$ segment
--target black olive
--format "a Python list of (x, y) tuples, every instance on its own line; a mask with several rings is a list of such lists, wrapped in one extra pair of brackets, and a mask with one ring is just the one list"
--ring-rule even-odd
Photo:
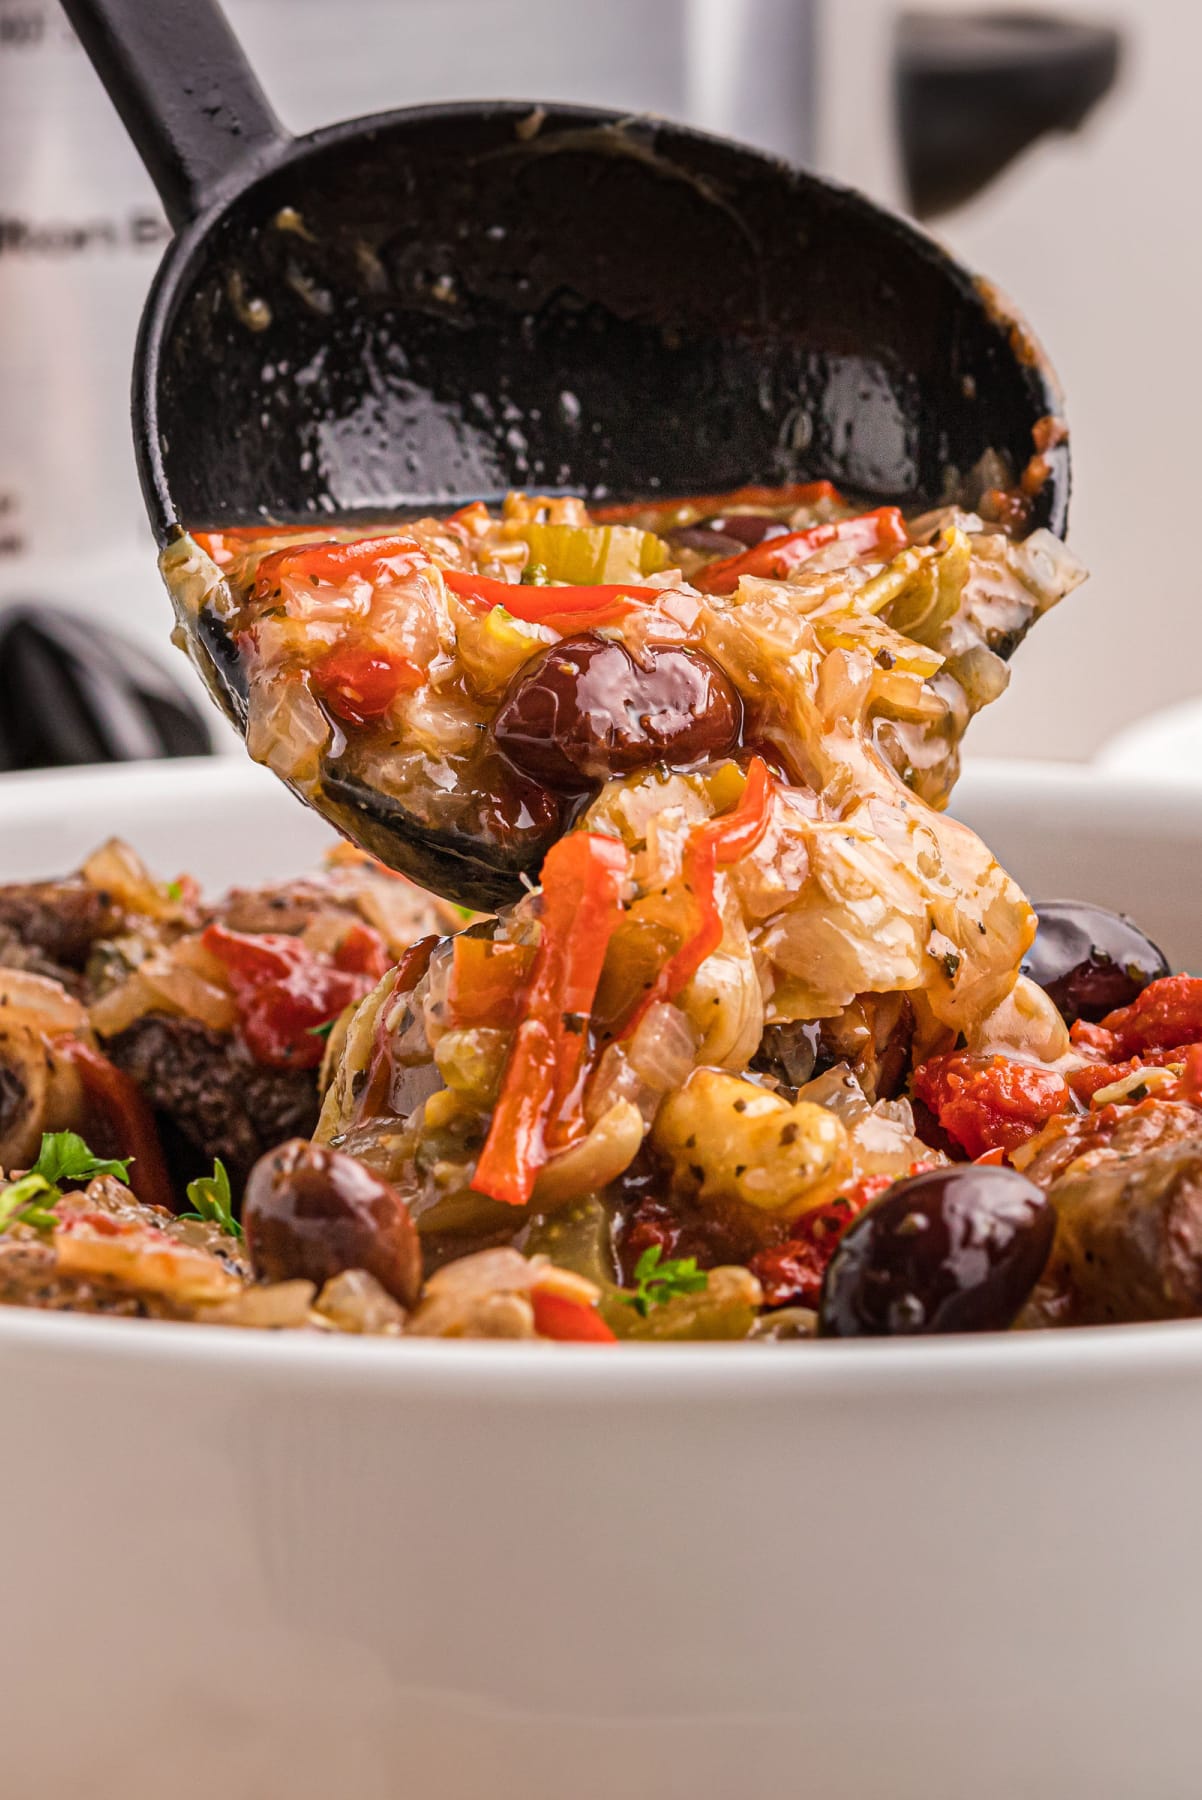
[(495, 744), (519, 772), (549, 786), (572, 791), (660, 761), (683, 765), (730, 750), (737, 741), (742, 720), (741, 702), (730, 680), (706, 654), (690, 649), (648, 646), (637, 657), (623, 644), (592, 632), (564, 639), (532, 659), (516, 676), (493, 722)]
[(421, 1249), (406, 1205), (392, 1185), (352, 1157), (302, 1139), (293, 1139), (260, 1158), (252, 1170), (244, 1193), (243, 1220), (249, 1253), (256, 1273), (271, 1282), (301, 1277), (319, 1285), (345, 1270), (362, 1269), (373, 1275), (392, 1296), (406, 1306), (415, 1302), (421, 1283)]
[(754, 513), (715, 515), (688, 526), (676, 528), (668, 534), (669, 544), (676, 549), (687, 549), (703, 554), (725, 557), (738, 554), (772, 537), (786, 534), (792, 529), (787, 523), (770, 515)]
[(753, 513), (732, 513), (726, 515), (714, 516), (700, 522), (700, 528), (707, 529), (727, 538), (733, 538), (745, 548), (751, 548), (768, 539), (790, 533), (792, 527), (786, 522), (769, 514)]
[(1127, 917), (1089, 903), (1072, 901), (1032, 902), (1038, 918), (1038, 933), (1021, 970), (1044, 989), (1069, 1024), (1078, 1019), (1096, 1022), (1112, 1010), (1130, 1004), (1149, 983), (1170, 973), (1169, 964), (1160, 949)]
[(1055, 1213), (1043, 1191), (1015, 1171), (996, 1166), (962, 1166), (925, 1172), (896, 1183), (850, 1227), (839, 1244), (825, 1275), (819, 1307), (819, 1334), (838, 1337), (907, 1335), (1002, 1330), (1012, 1325), (1042, 1273), (1050, 1251), (1055, 1227)]

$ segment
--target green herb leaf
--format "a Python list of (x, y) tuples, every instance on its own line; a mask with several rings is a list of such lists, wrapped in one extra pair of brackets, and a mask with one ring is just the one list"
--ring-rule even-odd
[(43, 1134), (37, 1160), (29, 1173), (0, 1190), (0, 1234), (16, 1223), (24, 1223), (40, 1230), (53, 1230), (59, 1222), (51, 1207), (62, 1197), (62, 1182), (85, 1182), (96, 1175), (114, 1175), (124, 1182), (129, 1179), (129, 1167), (133, 1159), (102, 1159), (95, 1156), (82, 1138), (73, 1131)]
[(98, 1175), (114, 1175), (124, 1182), (128, 1181), (130, 1164), (134, 1159), (98, 1159), (79, 1135), (70, 1131), (43, 1134), (38, 1157), (29, 1174), (43, 1177), (48, 1186), (57, 1189), (63, 1182), (82, 1182)]
[(328, 1039), (337, 1020), (335, 1017), (320, 1024), (306, 1028), (306, 1035), (311, 1035), (324, 1041)]
[(233, 1215), (231, 1189), (227, 1170), (219, 1158), (215, 1158), (213, 1175), (199, 1177), (188, 1183), (186, 1193), (195, 1210), (178, 1215), (183, 1218), (202, 1220), (215, 1224), (227, 1235), (240, 1239), (244, 1236), (242, 1225)]
[(707, 1287), (708, 1273), (698, 1269), (695, 1257), (663, 1260), (662, 1245), (651, 1245), (641, 1255), (634, 1269), (635, 1292), (621, 1295), (624, 1302), (634, 1307), (641, 1317), (646, 1318), (653, 1307), (663, 1304), (678, 1295), (699, 1292)]
[(0, 1235), (15, 1223), (27, 1224), (39, 1230), (53, 1230), (58, 1222), (48, 1203), (59, 1197), (57, 1191), (40, 1175), (29, 1173), (0, 1192)]
[(175, 904), (181, 903), (183, 898), (183, 889), (182, 882), (177, 879), (165, 883), (165, 892), (168, 899)]
[(473, 909), (458, 903), (452, 903), (453, 909), (460, 918), (466, 922), (471, 920), (477, 916)]
[(549, 584), (549, 577), (545, 566), (539, 562), (529, 561), (522, 570), (520, 581), (522, 585), (544, 586)]

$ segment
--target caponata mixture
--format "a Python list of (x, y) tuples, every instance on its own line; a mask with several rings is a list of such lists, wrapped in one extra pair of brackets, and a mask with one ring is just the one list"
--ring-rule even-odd
[[(165, 882), (113, 842), (66, 879), (0, 888), (0, 1300), (59, 1309), (351, 1333), (615, 1342), (911, 1334), (1188, 1316), (1202, 1311), (1202, 980), (1175, 973), (1135, 924), (1081, 902), (1032, 905), (971, 830), (944, 813), (967, 720), (1005, 687), (1008, 657), (1030, 625), (1083, 578), (1063, 544), (994, 504), (907, 517), (815, 485), (588, 510), (576, 499), (528, 497), (373, 528), (206, 532), (180, 537), (163, 562), (190, 640), (232, 645), (251, 752), (369, 848), (340, 847), (311, 879), (207, 900), (186, 876)], [(381, 797), (462, 883), (470, 864), (479, 912), (438, 899), (378, 862), (363, 793)]]

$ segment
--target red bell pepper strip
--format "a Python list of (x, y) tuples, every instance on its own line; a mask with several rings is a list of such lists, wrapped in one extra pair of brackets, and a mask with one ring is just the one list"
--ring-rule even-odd
[(860, 556), (876, 550), (896, 551), (909, 542), (904, 520), (898, 507), (884, 507), (865, 514), (817, 525), (807, 530), (770, 538), (744, 552), (712, 563), (693, 578), (693, 584), (702, 592), (717, 595), (733, 593), (743, 575), (770, 579), (785, 579), (820, 549), (836, 542)]
[(443, 569), (445, 585), (462, 600), (484, 613), (499, 605), (515, 617), (529, 623), (542, 624), (563, 633), (619, 622), (639, 605), (663, 599), (665, 589), (638, 585), (609, 584), (530, 587), (463, 571)]
[(630, 866), (626, 850), (615, 838), (574, 831), (553, 846), (542, 867), (541, 935), (488, 1135), (471, 1184), (472, 1189), (514, 1206), (526, 1205), (568, 1107), (578, 1108), (578, 1089), (590, 1016), (608, 945), (622, 915), (622, 890)]
[(613, 1343), (617, 1341), (615, 1334), (594, 1307), (552, 1292), (535, 1288), (531, 1295), (536, 1333), (544, 1338), (560, 1341)]
[(324, 582), (336, 585), (356, 576), (373, 584), (406, 576), (429, 564), (430, 559), (416, 542), (400, 535), (345, 541), (328, 540), (291, 546), (264, 557), (257, 567), (254, 594), (255, 601), (267, 599), (277, 591), (284, 579), (307, 580), (315, 584)]
[(116, 1146), (115, 1154), (122, 1159), (131, 1158), (130, 1187), (141, 1202), (174, 1211), (172, 1187), (150, 1105), (142, 1091), (129, 1076), (98, 1051), (70, 1036), (58, 1040), (55, 1048), (75, 1065), (88, 1100), (105, 1117)]
[(612, 524), (644, 518), (655, 518), (670, 523), (676, 514), (686, 508), (697, 517), (719, 516), (732, 507), (748, 507), (761, 509), (794, 508), (819, 504), (824, 501), (840, 503), (841, 497), (830, 481), (822, 480), (811, 483), (786, 485), (777, 487), (753, 484), (720, 494), (676, 497), (662, 500), (625, 503), (589, 508), (591, 518), (599, 523)]
[(767, 764), (757, 755), (750, 763), (743, 795), (733, 810), (693, 828), (684, 851), (683, 870), (700, 921), (698, 927), (661, 969), (652, 988), (643, 996), (619, 1036), (629, 1037), (652, 1004), (672, 999), (687, 985), (703, 962), (721, 943), (724, 927), (714, 894), (717, 869), (731, 866), (750, 854), (762, 839), (770, 823), (773, 783)]

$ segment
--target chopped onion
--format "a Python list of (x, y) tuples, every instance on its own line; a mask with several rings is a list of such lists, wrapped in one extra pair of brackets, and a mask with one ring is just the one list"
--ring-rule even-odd
[(193, 969), (167, 953), (150, 957), (139, 967), (138, 976), (151, 994), (151, 1004), (195, 1019), (216, 1032), (231, 1032), (237, 1020), (237, 1008), (230, 991), (207, 980)]
[(663, 1093), (682, 1086), (692, 1068), (697, 1046), (697, 1036), (689, 1020), (679, 1008), (668, 1002), (658, 1002), (648, 1009), (631, 1038), (626, 1053), (631, 1067), (639, 1078), (655, 1091)]
[(281, 779), (306, 785), (317, 781), (320, 761), (331, 735), (329, 723), (303, 678), (282, 679), (278, 672), (268, 672), (264, 677), (250, 683), (246, 744), (251, 758), (271, 768)]
[(177, 919), (181, 908), (152, 877), (137, 854), (120, 839), (111, 838), (83, 863), (82, 876), (93, 888), (110, 895), (124, 910), (135, 911), (159, 920)]
[(56, 981), (25, 971), (5, 968), (0, 970), (0, 1008), (29, 1015), (30, 1019), (45, 1031), (75, 1032), (87, 1025), (87, 1010)]
[(126, 1029), (145, 1013), (155, 1006), (155, 996), (138, 971), (123, 983), (101, 996), (90, 1008), (91, 1025), (98, 1035), (105, 1038), (115, 1036)]

